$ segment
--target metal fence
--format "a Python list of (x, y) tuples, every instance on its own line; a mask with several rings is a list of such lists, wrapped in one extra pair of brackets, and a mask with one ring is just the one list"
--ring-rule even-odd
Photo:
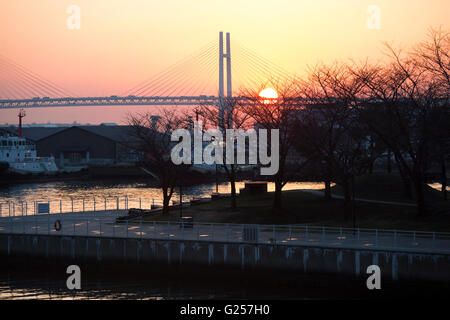
[(450, 253), (450, 233), (395, 230), (367, 229), (359, 228), (359, 229), (297, 225), (228, 224), (218, 223), (151, 221), (140, 218), (129, 220), (116, 221), (118, 214), (91, 215), (87, 214), (71, 214), (60, 216), (55, 216), (50, 214), (19, 217), (8, 217), (0, 218), (0, 233), (17, 234), (40, 234), (74, 236), (115, 237), (141, 239), (162, 239), (208, 241), (255, 243), (268, 243), (280, 245), (306, 245), (313, 246), (377, 248), (418, 249), (425, 251), (438, 251), (446, 254)]
[[(25, 216), (39, 214), (52, 214), (67, 213), (86, 212), (99, 211), (122, 210), (128, 210), (129, 208), (150, 209), (154, 206), (162, 206), (162, 199), (135, 198), (126, 196), (110, 196), (112, 197), (92, 198), (75, 198), (56, 200), (44, 200), (22, 201), (18, 201), (0, 202), (0, 217), (10, 217)], [(183, 202), (193, 200), (194, 196), (183, 195)], [(177, 201), (177, 198), (172, 201)]]

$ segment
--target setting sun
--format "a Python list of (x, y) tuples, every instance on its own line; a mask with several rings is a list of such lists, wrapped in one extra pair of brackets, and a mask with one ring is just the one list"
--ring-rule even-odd
[(265, 88), (267, 89), (263, 89), (259, 94), (260, 98), (264, 98), (269, 100), (264, 100), (264, 104), (275, 102), (278, 97), (278, 93), (274, 89), (270, 88)]

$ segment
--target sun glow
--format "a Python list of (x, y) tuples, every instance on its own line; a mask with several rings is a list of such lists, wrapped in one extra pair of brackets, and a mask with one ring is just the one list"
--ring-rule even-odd
[(264, 98), (263, 103), (265, 104), (272, 103), (276, 102), (277, 97), (278, 99), (278, 94), (275, 89), (269, 88), (265, 88), (259, 93), (259, 97)]

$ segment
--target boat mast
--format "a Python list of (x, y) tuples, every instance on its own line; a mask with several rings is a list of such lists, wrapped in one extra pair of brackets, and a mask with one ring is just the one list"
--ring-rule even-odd
[(19, 119), (18, 135), (20, 137), (18, 138), (22, 138), (22, 118), (26, 115), (24, 110), (22, 109), (21, 109), (18, 115)]

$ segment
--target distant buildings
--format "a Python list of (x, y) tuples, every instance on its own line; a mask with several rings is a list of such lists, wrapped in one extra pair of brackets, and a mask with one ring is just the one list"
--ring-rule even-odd
[[(81, 167), (91, 165), (102, 165), (133, 164), (139, 160), (138, 154), (130, 147), (134, 140), (130, 133), (130, 127), (111, 124), (105, 124), (96, 126), (44, 127), (23, 127), (23, 136), (36, 144), (37, 154), (43, 157), (53, 155), (57, 164), (60, 169), (68, 167)], [(1, 128), (10, 132), (15, 133), (16, 128), (13, 127)]]

